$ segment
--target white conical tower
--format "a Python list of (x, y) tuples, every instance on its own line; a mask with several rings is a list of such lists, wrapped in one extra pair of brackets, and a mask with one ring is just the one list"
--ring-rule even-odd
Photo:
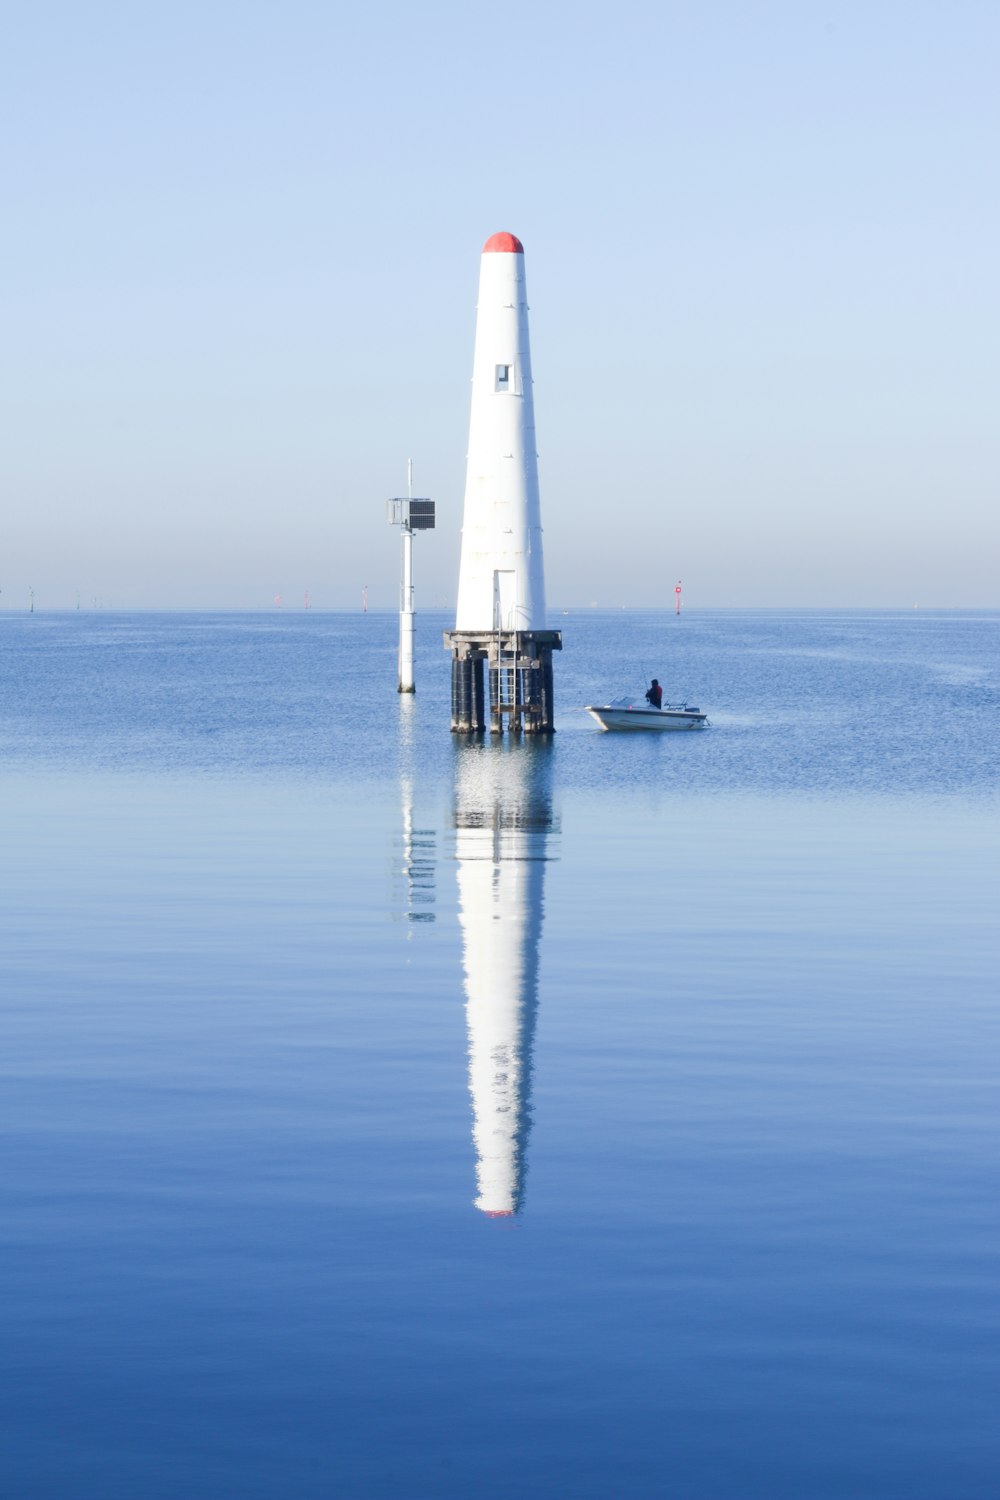
[(527, 746), (509, 751), (496, 748), (464, 752), (457, 769), (456, 808), (456, 848), (469, 1049), (469, 1083), (473, 1112), (473, 1140), (476, 1157), (477, 1207), (490, 1217), (511, 1217), (521, 1204), (529, 1127), (532, 1050), (538, 1001), (538, 954), (542, 923), (546, 841), (553, 822), (544, 766), (535, 757), (549, 753), (540, 746), (532, 755)]
[(455, 630), (445, 638), (454, 656), (452, 728), (462, 730), (486, 728), (481, 662), (490, 661), (490, 729), (500, 733), (505, 714), (512, 730), (549, 731), (553, 728), (551, 652), (562, 647), (560, 634), (547, 630), (544, 568), (523, 245), (515, 235), (497, 232), (486, 241), (481, 260), (459, 582)]
[(504, 630), (544, 630), (546, 626), (544, 570), (523, 246), (517, 237), (499, 232), (486, 241), (481, 260), (456, 630), (491, 632), (499, 623)]

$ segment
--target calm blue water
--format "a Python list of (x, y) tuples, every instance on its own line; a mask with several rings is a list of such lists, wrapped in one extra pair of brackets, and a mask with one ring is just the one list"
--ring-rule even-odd
[[(4, 1416), (0, 1494), (13, 1500), (368, 1500), (501, 1500), (556, 1496), (602, 1500), (992, 1500), (998, 1489), (996, 1078), (1000, 873), (1000, 616), (993, 614), (570, 613), (556, 670), (558, 733), (552, 745), (457, 744), (449, 733), (445, 617), (420, 616), (416, 699), (395, 695), (395, 618), (386, 615), (103, 615), (0, 617), (2, 868)], [(710, 712), (710, 731), (661, 737), (600, 735), (578, 705), (639, 687), (652, 676)]]

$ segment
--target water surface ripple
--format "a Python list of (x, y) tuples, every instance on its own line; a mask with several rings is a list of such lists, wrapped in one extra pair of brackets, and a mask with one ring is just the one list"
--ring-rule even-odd
[[(392, 616), (0, 615), (4, 1085), (3, 1220), (5, 1445), (0, 1492), (17, 1500), (369, 1500), (541, 1499), (993, 1500), (997, 1477), (996, 1090), (999, 616), (984, 614), (568, 613), (552, 744), (457, 743), (448, 732), (444, 617), (419, 617), (416, 698), (397, 698)], [(710, 712), (710, 731), (659, 737), (600, 735), (580, 705), (638, 689), (652, 676)]]

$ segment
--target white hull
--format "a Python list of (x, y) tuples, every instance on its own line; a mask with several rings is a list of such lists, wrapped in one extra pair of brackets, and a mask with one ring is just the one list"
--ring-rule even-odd
[(586, 710), (605, 731), (648, 731), (659, 732), (701, 728), (707, 725), (707, 716), (697, 708), (689, 708), (685, 705), (667, 706), (661, 709), (624, 703), (614, 703), (601, 706), (586, 705)]

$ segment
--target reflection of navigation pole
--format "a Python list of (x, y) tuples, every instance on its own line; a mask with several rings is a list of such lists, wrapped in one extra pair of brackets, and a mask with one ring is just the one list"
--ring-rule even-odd
[[(426, 826), (426, 818), (416, 820), (414, 816), (415, 701), (411, 696), (399, 699), (400, 715), (400, 787), (402, 822), (402, 838), (394, 841), (399, 852), (393, 863), (397, 878), (394, 882), (393, 917), (404, 917), (410, 923), (434, 923), (436, 839), (434, 826)], [(398, 879), (402, 876), (402, 891)]]
[(433, 828), (416, 826), (414, 820), (412, 779), (405, 774), (401, 779), (402, 825), (401, 860), (398, 869), (405, 882), (404, 905), (406, 919), (411, 923), (434, 923), (436, 834)]
[(522, 1203), (529, 1126), (532, 1050), (538, 999), (537, 986), (547, 837), (553, 826), (548, 781), (550, 748), (545, 741), (509, 746), (458, 747), (456, 778), (456, 848), (469, 1047), (469, 1082), (473, 1111), (473, 1138), (477, 1159), (477, 1207), (490, 1217), (510, 1217)]

